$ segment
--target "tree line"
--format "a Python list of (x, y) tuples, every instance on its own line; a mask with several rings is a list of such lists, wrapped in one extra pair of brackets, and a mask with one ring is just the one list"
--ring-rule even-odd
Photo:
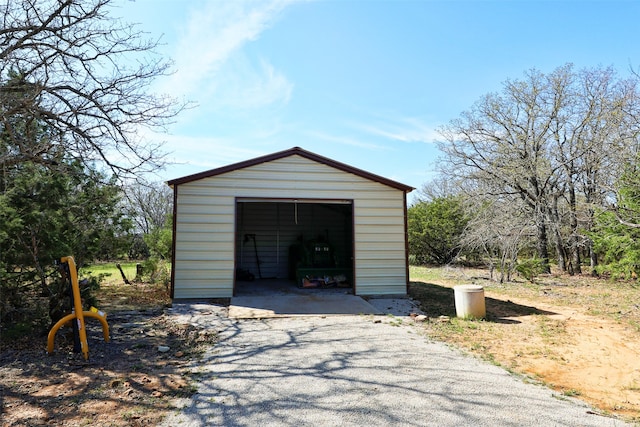
[[(506, 80), (501, 91), (483, 96), (469, 109), (440, 129), (441, 168), (439, 177), (423, 189), (422, 198), (409, 208), (409, 236), (412, 256), (419, 262), (451, 262), (456, 256), (479, 259), (508, 275), (519, 266), (524, 269), (523, 257), (540, 273), (549, 273), (553, 262), (563, 272), (576, 275), (586, 270), (592, 274), (637, 275), (640, 268), (637, 238), (639, 226), (638, 136), (640, 132), (640, 96), (637, 74), (623, 79), (610, 67), (577, 69), (570, 63), (546, 73), (534, 69), (525, 72), (523, 78)], [(445, 258), (440, 251), (424, 251), (430, 233), (440, 235), (439, 244), (449, 243)], [(439, 230), (422, 231), (438, 221)], [(427, 223), (423, 218), (427, 209), (433, 212)], [(455, 228), (449, 223), (455, 218)], [(446, 213), (453, 210), (456, 216)]]
[(141, 129), (162, 130), (186, 105), (149, 90), (155, 79), (171, 73), (171, 63), (155, 54), (156, 40), (148, 38), (137, 26), (121, 21), (111, 0), (8, 0), (0, 4), (2, 15), (0, 29), (0, 334), (4, 324), (47, 320), (47, 310), (53, 313), (64, 300), (55, 261), (66, 255), (73, 255), (80, 268), (96, 260), (127, 257), (157, 259), (170, 257), (172, 192), (166, 185), (149, 182), (147, 177), (166, 163), (160, 142), (144, 138)]
[[(0, 49), (0, 325), (33, 318), (34, 301), (57, 298), (55, 259), (72, 253), (81, 266), (98, 259), (133, 257), (169, 258), (171, 235), (171, 191), (163, 185), (146, 182), (145, 177), (163, 167), (165, 160), (160, 142), (145, 139), (141, 129), (161, 130), (188, 105), (149, 91), (153, 82), (171, 72), (171, 63), (153, 54), (158, 40), (148, 39), (138, 28), (117, 18), (111, 0), (9, 0), (1, 4)], [(414, 262), (445, 264), (457, 259), (485, 263), (504, 280), (515, 270), (549, 272), (553, 262), (563, 271), (576, 275), (586, 269), (593, 274), (637, 275), (640, 264), (640, 186), (638, 152), (640, 109), (637, 74), (621, 79), (612, 68), (601, 67), (577, 70), (570, 63), (548, 73), (530, 69), (522, 78), (505, 81), (500, 92), (486, 94), (459, 117), (440, 129), (442, 159), (439, 179), (424, 186), (421, 198), (408, 209), (410, 254)]]

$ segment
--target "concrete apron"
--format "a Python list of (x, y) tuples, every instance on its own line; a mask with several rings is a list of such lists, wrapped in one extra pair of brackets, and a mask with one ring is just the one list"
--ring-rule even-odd
[(347, 294), (316, 294), (305, 295), (281, 295), (239, 296), (231, 298), (228, 316), (235, 319), (244, 319), (300, 316), (335, 315), (381, 314), (379, 310), (360, 297)]

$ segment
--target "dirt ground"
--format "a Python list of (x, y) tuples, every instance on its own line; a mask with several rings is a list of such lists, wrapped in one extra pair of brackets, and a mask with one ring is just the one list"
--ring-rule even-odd
[[(453, 344), (512, 371), (544, 383), (565, 395), (579, 398), (593, 405), (601, 411), (634, 422), (640, 422), (640, 310), (637, 287), (633, 284), (613, 284), (605, 280), (589, 278), (574, 278), (568, 280), (548, 279), (522, 288), (513, 284), (501, 285), (475, 280), (479, 284), (484, 283), (487, 321), (468, 321), (455, 318), (455, 305), (439, 308), (452, 316), (451, 322), (438, 322), (436, 318), (427, 324), (430, 335)], [(449, 291), (453, 284), (450, 280), (436, 281), (427, 286), (438, 286)], [(621, 289), (627, 295), (618, 295), (615, 288)]]
[[(144, 309), (133, 309), (129, 306), (117, 306), (114, 311), (106, 311), (111, 334), (110, 342), (104, 342), (100, 323), (92, 318), (86, 320), (90, 360), (85, 361), (82, 354), (74, 353), (72, 336), (68, 327), (61, 328), (55, 339), (55, 351), (51, 356), (46, 353), (47, 335), (40, 335), (2, 343), (0, 350), (0, 427), (33, 426), (154, 426), (174, 409), (173, 402), (178, 398), (194, 394), (197, 375), (192, 363), (200, 358), (205, 349), (216, 341), (215, 331), (201, 329), (189, 324), (176, 324), (170, 320), (163, 307)], [(145, 285), (136, 285), (134, 292), (145, 295)], [(159, 346), (168, 347), (167, 351), (159, 351)]]
[[(549, 385), (564, 395), (580, 398), (592, 404), (600, 411), (640, 424), (640, 289), (632, 283), (619, 285), (603, 280), (588, 278), (567, 280), (550, 277), (532, 285), (524, 282), (499, 285), (467, 272), (456, 272), (443, 280), (415, 281), (411, 286), (412, 296), (428, 301), (421, 306), (431, 320), (424, 324), (428, 334), (529, 378)], [(202, 330), (193, 325), (170, 322), (164, 307), (169, 301), (160, 301), (151, 294), (143, 304), (131, 297), (119, 297), (112, 291), (109, 300), (126, 299), (129, 304), (116, 305), (107, 310), (112, 340), (108, 343), (103, 342), (100, 323), (89, 319), (88, 326), (90, 360), (85, 362), (81, 354), (73, 353), (72, 342), (65, 327), (58, 332), (55, 354), (46, 355), (46, 335), (29, 337), (2, 345), (0, 349), (0, 426), (136, 426), (155, 425), (171, 411), (176, 398), (194, 394), (198, 373), (194, 365), (206, 347), (216, 342), (215, 331)], [(484, 284), (488, 319), (482, 321), (469, 321), (455, 318), (452, 287), (462, 282)], [(144, 295), (144, 288), (139, 286), (132, 290), (138, 300)], [(160, 345), (170, 347), (166, 352), (157, 351)]]

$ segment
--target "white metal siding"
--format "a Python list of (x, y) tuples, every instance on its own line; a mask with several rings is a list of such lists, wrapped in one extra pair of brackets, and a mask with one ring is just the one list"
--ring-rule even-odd
[(276, 160), (177, 185), (177, 201), (174, 298), (199, 298), (230, 297), (233, 293), (235, 225), (235, 197), (250, 198), (335, 199), (353, 200), (355, 259), (354, 273), (357, 293), (363, 295), (402, 294), (406, 293), (406, 281), (404, 211), (404, 195), (403, 191), (331, 167), (297, 155), (293, 155)]

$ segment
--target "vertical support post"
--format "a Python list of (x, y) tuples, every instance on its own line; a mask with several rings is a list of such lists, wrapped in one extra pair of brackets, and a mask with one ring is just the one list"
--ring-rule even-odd
[(77, 270), (74, 258), (71, 256), (61, 257), (61, 262), (68, 264), (72, 288), (73, 304), (74, 313), (76, 317), (75, 321), (77, 322), (79, 338), (80, 338), (80, 349), (85, 359), (88, 360), (88, 345), (81, 298), (78, 280)]

